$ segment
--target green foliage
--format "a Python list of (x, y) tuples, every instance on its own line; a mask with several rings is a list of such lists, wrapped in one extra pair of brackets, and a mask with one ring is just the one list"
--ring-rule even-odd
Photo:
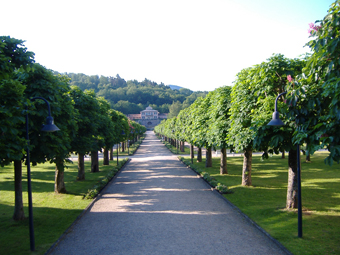
[(191, 127), (192, 136), (195, 137), (193, 141), (196, 146), (200, 147), (207, 146), (211, 147), (207, 134), (209, 127), (210, 124), (209, 119), (208, 109), (210, 108), (211, 104), (211, 97), (208, 97), (204, 98), (200, 98), (196, 99), (194, 103), (191, 106), (191, 118), (193, 118), (193, 121)]
[(13, 80), (0, 80), (0, 165), (3, 166), (8, 164), (14, 160), (21, 160), (23, 153), (23, 147), (25, 146), (26, 142), (21, 128), (25, 121), (22, 110), (24, 101), (23, 92), (25, 88), (19, 81)]
[(0, 167), (8, 164), (14, 160), (20, 160), (24, 152), (23, 149), (26, 144), (25, 136), (22, 129), (25, 122), (24, 110), (24, 104), (25, 100), (24, 95), (25, 86), (17, 79), (16, 73), (19, 71), (30, 70), (33, 62), (33, 53), (27, 51), (23, 44), (23, 41), (12, 38), (8, 36), (0, 36)]
[(303, 70), (303, 74), (289, 86), (289, 96), (288, 102), (291, 106), (287, 115), (291, 120), (296, 122), (297, 126), (297, 130), (294, 134), (294, 143), (307, 143), (307, 151), (312, 154), (319, 149), (325, 147), (331, 152), (324, 162), (331, 164), (335, 161), (340, 163), (340, 132), (339, 134), (340, 126), (340, 64), (339, 60), (340, 50), (339, 44), (340, 36), (340, 1), (336, 0), (331, 6), (323, 20), (316, 21), (316, 25), (311, 25), (311, 41), (307, 44), (313, 52), (308, 60), (306, 66)]
[(241, 70), (237, 75), (237, 78), (233, 87), (231, 95), (231, 103), (232, 103), (230, 111), (231, 115), (230, 120), (231, 124), (230, 129), (228, 135), (228, 139), (236, 151), (242, 151), (251, 145), (253, 138), (255, 132), (250, 129), (251, 125), (251, 120), (250, 115), (256, 104), (256, 100), (254, 96), (254, 88), (249, 84), (251, 80), (251, 75), (252, 69), (250, 68)]
[[(180, 109), (187, 107), (199, 96), (205, 96), (208, 92), (193, 92), (187, 89), (182, 88), (181, 90), (172, 90), (170, 87), (163, 84), (158, 84), (147, 79), (141, 82), (134, 80), (125, 81), (118, 75), (115, 77), (95, 76), (89, 76), (82, 74), (67, 73), (67, 74), (71, 79), (71, 85), (76, 85), (82, 90), (94, 90), (97, 95), (105, 98), (115, 110), (120, 111), (125, 114), (133, 114), (138, 113), (150, 105), (161, 113), (169, 113), (169, 107), (175, 102), (179, 102), (181, 105)], [(179, 111), (174, 111), (174, 117), (178, 112)]]
[(197, 98), (188, 108), (181, 110), (176, 118), (172, 118), (162, 122), (155, 128), (155, 132), (170, 138), (182, 141), (186, 141), (199, 147), (207, 146), (210, 147), (224, 147), (228, 146), (226, 141), (229, 127), (229, 110), (231, 102), (230, 97), (231, 87), (225, 86), (209, 93), (205, 98), (201, 97)]
[(12, 79), (14, 71), (18, 70), (21, 71), (25, 70), (28, 71), (31, 69), (31, 65), (34, 61), (34, 53), (27, 51), (27, 48), (23, 46), (24, 41), (13, 38), (9, 36), (0, 36), (0, 80), (6, 79)]
[(177, 102), (174, 102), (170, 105), (169, 110), (168, 118), (172, 118), (177, 116), (182, 109), (182, 103), (179, 101), (175, 101)]
[(55, 124), (59, 127), (60, 131), (51, 133), (42, 132), (41, 127), (45, 122), (48, 113), (48, 109), (44, 101), (40, 100), (36, 100), (28, 105), (29, 119), (29, 134), (32, 147), (30, 155), (32, 164), (40, 163), (48, 161), (57, 163), (58, 160), (67, 161), (71, 147), (71, 142), (77, 131), (76, 115), (72, 99), (69, 94), (70, 90), (67, 76), (55, 75), (49, 70), (39, 64), (35, 64), (33, 72), (23, 72), (18, 74), (20, 80), (26, 87), (24, 94), (27, 100), (37, 96), (45, 98), (50, 104), (52, 115), (54, 118)]
[(99, 109), (99, 105), (96, 99), (95, 93), (92, 91), (87, 91), (83, 92), (81, 89), (76, 86), (71, 86), (70, 95), (74, 103), (74, 107), (77, 114), (76, 116), (76, 120), (78, 124), (78, 130), (76, 135), (72, 141), (72, 150), (76, 153), (87, 154), (94, 149), (93, 146), (93, 137), (97, 132), (99, 122), (95, 121), (98, 115)]
[[(294, 146), (291, 141), (293, 130), (293, 123), (283, 120), (287, 123), (285, 127), (276, 127), (267, 126), (267, 123), (271, 120), (276, 96), (286, 90), (287, 80), (288, 75), (294, 77), (300, 73), (305, 63), (304, 59), (289, 59), (280, 54), (276, 54), (271, 57), (265, 62), (243, 70), (238, 75), (232, 93), (231, 120), (231, 127), (229, 135), (230, 140), (237, 151), (242, 151), (248, 148), (252, 148), (262, 151), (276, 152), (285, 150), (288, 151)], [(279, 108), (281, 112), (287, 111), (287, 106), (284, 101), (282, 96), (279, 102)]]
[(96, 148), (97, 151), (104, 147), (109, 148), (113, 146), (116, 141), (116, 138), (118, 134), (118, 125), (112, 121), (112, 114), (116, 114), (117, 113), (110, 109), (110, 105), (109, 104), (105, 99), (101, 97), (97, 97), (97, 100), (99, 105), (99, 109), (101, 109), (97, 112), (97, 116), (96, 120), (98, 123), (98, 131), (97, 136), (93, 137), (95, 138), (97, 147)]
[(218, 183), (215, 188), (215, 189), (221, 193), (222, 194), (229, 194), (234, 192), (230, 190), (226, 185), (219, 183)]
[(223, 148), (227, 148), (228, 146), (227, 138), (230, 127), (230, 119), (229, 121), (230, 116), (231, 98), (231, 92), (232, 88), (228, 86), (218, 88), (207, 95), (206, 100), (210, 99), (211, 103), (210, 104), (210, 108), (208, 109), (209, 121), (209, 128), (207, 134), (208, 139), (208, 143), (215, 147)]

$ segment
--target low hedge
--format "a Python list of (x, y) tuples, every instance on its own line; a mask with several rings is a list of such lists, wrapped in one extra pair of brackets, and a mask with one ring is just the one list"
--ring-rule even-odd
[(201, 169), (199, 167), (195, 166), (188, 161), (184, 160), (184, 158), (180, 156), (179, 155), (179, 160), (183, 162), (186, 165), (193, 170), (203, 178), (212, 188), (216, 189), (219, 193), (224, 194), (230, 194), (234, 192), (231, 190), (225, 185), (217, 182), (216, 179), (210, 176), (209, 173), (205, 172)]

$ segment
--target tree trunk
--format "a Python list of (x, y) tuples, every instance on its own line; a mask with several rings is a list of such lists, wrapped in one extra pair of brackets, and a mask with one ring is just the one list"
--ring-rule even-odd
[(194, 147), (191, 143), (190, 148), (190, 154), (191, 162), (193, 162), (194, 154)]
[(78, 153), (78, 171), (77, 180), (82, 181), (80, 180), (85, 180), (85, 173), (84, 158), (84, 154), (80, 153)]
[(98, 155), (98, 151), (91, 151), (91, 172), (99, 172), (99, 164)]
[(228, 174), (227, 167), (227, 157), (226, 148), (221, 148), (221, 152), (220, 167), (220, 174)]
[(288, 182), (287, 193), (286, 208), (289, 209), (297, 208), (298, 204), (298, 199), (297, 194), (298, 190), (297, 173), (297, 163), (298, 165), (297, 158), (297, 150), (292, 148), (289, 152), (288, 159), (288, 166), (289, 164), (288, 173)]
[(123, 142), (121, 142), (121, 152), (125, 152), (125, 143)]
[[(310, 162), (311, 160), (309, 151), (306, 150), (306, 162)], [(308, 145), (307, 143), (306, 148)]]
[(14, 163), (14, 174), (15, 180), (14, 184), (15, 190), (15, 204), (13, 218), (15, 221), (24, 220), (25, 218), (25, 216), (23, 208), (22, 189), (22, 164), (21, 160), (15, 160)]
[(109, 165), (109, 150), (106, 148), (104, 148), (103, 157), (104, 157), (103, 160), (103, 165)]
[(197, 156), (197, 162), (202, 162), (202, 148), (200, 147), (198, 147)]
[(113, 161), (113, 156), (114, 158), (113, 153), (113, 145), (110, 149), (109, 160), (112, 161)]
[(183, 152), (185, 151), (185, 145), (184, 147), (185, 142), (183, 141), (181, 141), (180, 144), (180, 151)]
[(283, 149), (282, 153), (282, 157), (280, 158), (285, 159), (285, 151)]
[(55, 177), (55, 190), (54, 188), (55, 193), (66, 193), (66, 190), (64, 180), (64, 165), (63, 160), (60, 159), (56, 159)]
[(252, 149), (247, 149), (245, 150), (244, 151), (244, 157), (242, 175), (242, 185), (245, 186), (251, 186), (252, 184), (251, 176), (252, 164)]
[(211, 147), (207, 147), (206, 150), (206, 158), (205, 167), (212, 167), (212, 149)]

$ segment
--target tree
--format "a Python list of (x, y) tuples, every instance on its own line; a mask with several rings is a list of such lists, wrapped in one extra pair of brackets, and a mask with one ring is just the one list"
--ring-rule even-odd
[(61, 131), (50, 133), (41, 132), (41, 124), (45, 122), (46, 117), (48, 113), (47, 108), (44, 102), (38, 99), (34, 103), (29, 105), (29, 123), (30, 139), (32, 148), (30, 151), (30, 156), (32, 164), (42, 163), (49, 161), (56, 164), (55, 179), (55, 193), (65, 193), (66, 191), (64, 180), (64, 174), (65, 164), (68, 160), (71, 148), (71, 142), (76, 133), (77, 127), (74, 114), (75, 113), (72, 100), (69, 94), (70, 89), (68, 76), (55, 75), (49, 70), (38, 64), (34, 64), (34, 71), (27, 73), (20, 73), (19, 77), (22, 83), (26, 85), (25, 96), (28, 99), (38, 96), (44, 97), (50, 104), (52, 113), (55, 121)]
[(22, 127), (25, 121), (23, 113), (25, 100), (24, 95), (25, 86), (17, 79), (16, 72), (21, 71), (29, 71), (34, 60), (33, 59), (34, 55), (32, 52), (28, 52), (24, 45), (24, 41), (12, 38), (8, 36), (0, 36), (0, 160), (0, 164), (2, 167), (14, 161), (14, 168), (15, 204), (13, 218), (15, 220), (23, 220), (25, 217), (23, 209), (22, 192), (22, 167), (21, 160), (23, 156), (23, 149), (26, 144), (24, 133), (22, 131)]
[(192, 93), (192, 91), (188, 89), (184, 88), (180, 88), (179, 91), (180, 93), (185, 95), (186, 96), (190, 96)]
[(289, 151), (290, 155), (289, 170), (290, 175), (289, 182), (294, 186), (294, 181), (297, 166), (296, 163), (296, 146), (291, 142), (293, 131), (292, 125), (295, 123), (287, 123), (290, 125), (280, 128), (273, 128), (266, 125), (270, 121), (276, 96), (280, 93), (286, 90), (287, 80), (287, 76), (295, 76), (300, 73), (305, 63), (302, 59), (287, 59), (281, 54), (275, 54), (267, 60), (267, 61), (241, 72), (232, 96), (233, 101), (232, 110), (232, 133), (230, 138), (234, 140), (234, 145), (239, 147), (237, 149), (247, 150), (247, 155), (249, 159), (244, 161), (243, 176), (242, 184), (247, 185), (251, 185), (251, 155), (253, 149), (265, 152), (263, 157), (267, 157), (268, 153), (277, 153), (280, 151)]
[(340, 162), (340, 110), (340, 92), (339, 88), (340, 80), (340, 65), (339, 60), (340, 50), (339, 46), (340, 36), (340, 30), (339, 26), (340, 20), (340, 1), (338, 0), (331, 5), (327, 15), (321, 20), (316, 21), (316, 24), (310, 24), (310, 29), (311, 41), (307, 44), (313, 52), (308, 60), (302, 75), (290, 83), (288, 90), (288, 98), (287, 103), (290, 107), (286, 115), (291, 121), (295, 121), (297, 126), (293, 138), (295, 143), (301, 144), (305, 141), (307, 145), (306, 149), (307, 155), (312, 154), (319, 149), (326, 147), (330, 153), (325, 159), (325, 163), (332, 165), (333, 161)]
[(220, 174), (227, 174), (227, 155), (226, 150), (229, 146), (227, 141), (227, 137), (230, 126), (229, 120), (230, 116), (231, 96), (231, 87), (225, 86), (216, 89), (208, 94), (206, 98), (211, 97), (210, 102), (211, 100), (210, 108), (208, 109), (209, 119), (209, 130), (208, 135), (209, 143), (221, 149), (221, 153), (220, 170)]
[(103, 143), (102, 147), (104, 151), (104, 160), (103, 164), (105, 165), (109, 165), (109, 155), (108, 155), (110, 148), (112, 148), (115, 142), (118, 131), (115, 126), (115, 124), (113, 121), (113, 115), (117, 114), (116, 113), (116, 111), (112, 110), (110, 107), (109, 103), (103, 98), (98, 98), (100, 103), (101, 111), (103, 113), (103, 117), (99, 129), (103, 137)]
[(182, 109), (182, 105), (180, 101), (175, 101), (177, 102), (173, 102), (171, 106), (169, 108), (169, 112), (168, 117), (169, 119), (177, 116)]
[(201, 97), (196, 99), (194, 103), (190, 107), (191, 111), (192, 124), (191, 131), (194, 138), (193, 142), (194, 142), (195, 147), (196, 145), (199, 149), (205, 146), (206, 150), (206, 167), (212, 167), (212, 146), (213, 146), (208, 138), (209, 126), (210, 125), (209, 120), (208, 109), (210, 108), (211, 102), (210, 97), (203, 98)]
[(70, 96), (74, 102), (74, 108), (77, 113), (76, 118), (77, 116), (78, 129), (76, 134), (72, 142), (72, 149), (78, 156), (78, 171), (77, 180), (85, 180), (85, 174), (84, 155), (89, 154), (92, 149), (93, 143), (93, 135), (97, 133), (98, 125), (99, 124), (96, 120), (97, 114), (99, 111), (99, 105), (96, 98), (94, 91), (90, 91), (88, 90), (84, 92), (77, 86), (71, 86)]
[[(158, 84), (147, 79), (141, 82), (134, 80), (129, 80), (127, 82), (118, 75), (116, 77), (94, 76), (87, 76), (83, 74), (68, 73), (67, 75), (71, 78), (71, 85), (79, 86), (83, 91), (87, 89), (94, 90), (97, 96), (104, 97), (114, 109), (122, 112), (125, 114), (130, 114), (137, 113), (150, 105), (155, 109), (162, 113), (169, 113), (169, 106), (174, 102), (179, 101), (181, 105), (184, 101), (183, 107), (187, 107), (198, 97), (207, 95), (207, 92), (193, 92), (187, 89), (183, 88), (180, 91), (171, 89), (163, 84)], [(176, 115), (180, 111), (179, 110), (175, 113)]]
[[(264, 151), (263, 157), (267, 157), (267, 153), (277, 153), (284, 151), (289, 151), (288, 162), (288, 179), (286, 209), (297, 208), (297, 169), (298, 165), (297, 156), (298, 151), (296, 146), (292, 141), (295, 123), (293, 122), (286, 121), (286, 125), (282, 127), (273, 127), (267, 125), (272, 117), (273, 105), (278, 94), (286, 91), (287, 84), (289, 85), (288, 77), (294, 77), (299, 74), (300, 74), (305, 63), (304, 59), (289, 59), (284, 57), (283, 55), (277, 54), (268, 59), (267, 62), (261, 63), (258, 68), (252, 79), (258, 81), (254, 86), (255, 88), (255, 93), (258, 95), (256, 104), (257, 106), (252, 113), (255, 133), (256, 131), (256, 136), (254, 140), (254, 148), (257, 150)], [(284, 103), (283, 97), (281, 97), (279, 102), (280, 110), (287, 111), (287, 104)]]
[[(296, 187), (297, 180), (296, 176), (297, 166), (297, 152), (296, 147), (292, 142), (292, 137), (294, 130), (294, 123), (288, 121), (286, 126), (273, 128), (267, 125), (271, 118), (274, 104), (276, 96), (286, 90), (287, 80), (286, 76), (295, 76), (300, 73), (305, 62), (300, 59), (288, 59), (280, 54), (275, 54), (265, 62), (248, 69), (241, 73), (233, 96), (232, 115), (232, 130), (230, 139), (234, 139), (234, 146), (240, 146), (236, 149), (243, 149), (244, 153), (244, 159), (242, 185), (251, 185), (251, 155), (253, 150), (264, 151), (263, 156), (264, 158), (268, 157), (268, 153), (279, 153), (279, 151), (289, 151), (288, 166), (289, 175), (287, 193), (287, 200), (286, 205), (288, 209), (296, 207)], [(279, 106), (283, 108), (287, 109), (287, 105), (283, 102), (283, 98), (280, 98)], [(243, 138), (247, 134), (249, 135)]]
[(254, 89), (250, 85), (252, 68), (242, 69), (237, 75), (237, 78), (234, 85), (232, 89), (231, 98), (232, 102), (231, 109), (231, 118), (230, 116), (231, 124), (230, 129), (228, 133), (228, 141), (233, 147), (236, 151), (242, 151), (244, 159), (243, 161), (242, 178), (242, 185), (247, 186), (251, 186), (252, 184), (251, 178), (252, 162), (252, 154), (253, 148), (252, 143), (254, 136), (254, 132), (251, 128), (251, 112), (256, 106), (256, 99), (254, 96)]

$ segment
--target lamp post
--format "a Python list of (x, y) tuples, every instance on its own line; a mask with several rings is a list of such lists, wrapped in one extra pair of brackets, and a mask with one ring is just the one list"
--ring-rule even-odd
[[(29, 124), (28, 112), (28, 108), (26, 105), (26, 129), (27, 151), (27, 179), (28, 191), (29, 213), (29, 225), (30, 241), (30, 245), (31, 251), (35, 250), (34, 230), (33, 221), (33, 215), (32, 196), (31, 182), (30, 159), (30, 153), (29, 148), (30, 144), (29, 135), (29, 127), (28, 122)], [(52, 132), (60, 130), (56, 125), (54, 125), (53, 117), (51, 116), (50, 105), (47, 100), (41, 97), (35, 97), (30, 99), (32, 102), (38, 99), (44, 100), (48, 107), (48, 116), (46, 119), (46, 123), (41, 130), (41, 131), (48, 132)]]
[[(298, 198), (298, 237), (302, 238), (302, 206), (301, 187), (301, 171), (300, 152), (300, 146), (301, 145), (297, 144), (297, 174), (298, 190), (297, 194)], [(284, 92), (280, 94), (276, 97), (275, 104), (275, 110), (273, 114), (272, 119), (267, 125), (276, 126), (280, 126), (285, 125), (279, 117), (279, 113), (277, 110), (277, 104), (278, 98), (282, 95), (286, 94), (288, 92)]]

